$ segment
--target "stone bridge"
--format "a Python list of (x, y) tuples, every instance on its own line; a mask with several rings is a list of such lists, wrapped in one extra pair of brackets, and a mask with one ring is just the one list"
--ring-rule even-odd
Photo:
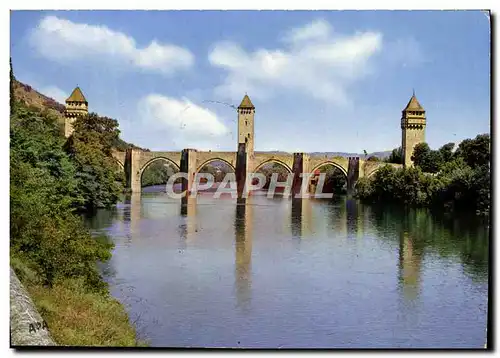
[[(145, 169), (151, 164), (159, 160), (172, 164), (175, 169), (182, 172), (188, 173), (188, 179), (183, 185), (183, 190), (190, 190), (195, 176), (205, 165), (215, 161), (225, 162), (236, 174), (239, 191), (243, 188), (242, 178), (246, 178), (246, 174), (256, 172), (266, 164), (275, 163), (280, 164), (290, 172), (295, 174), (292, 192), (297, 193), (303, 181), (298, 176), (302, 173), (312, 173), (316, 170), (326, 165), (331, 165), (337, 168), (346, 176), (348, 192), (352, 190), (359, 178), (370, 176), (386, 163), (364, 160), (357, 157), (348, 158), (335, 156), (311, 156), (306, 153), (282, 153), (278, 154), (263, 152), (246, 153), (245, 144), (241, 143), (237, 152), (198, 151), (194, 149), (185, 149), (181, 151), (170, 151), (160, 152), (144, 151), (137, 149), (131, 149), (126, 152), (113, 151), (113, 156), (119, 165), (125, 172), (127, 180), (127, 187), (133, 192), (141, 192), (141, 179)], [(395, 167), (402, 167), (397, 164), (390, 164)]]
[[(270, 163), (279, 163), (294, 175), (292, 187), (292, 194), (297, 194), (302, 187), (301, 173), (313, 173), (318, 169), (329, 164), (339, 169), (347, 177), (347, 190), (351, 192), (359, 178), (370, 176), (386, 163), (362, 160), (358, 157), (312, 156), (306, 153), (274, 153), (254, 151), (255, 143), (255, 107), (246, 93), (237, 110), (238, 136), (236, 152), (198, 151), (194, 149), (186, 149), (179, 151), (151, 152), (133, 148), (125, 152), (114, 152), (113, 156), (126, 175), (127, 188), (134, 192), (141, 192), (141, 179), (145, 169), (152, 163), (159, 160), (165, 161), (171, 164), (179, 171), (188, 175), (182, 182), (183, 190), (190, 191), (196, 174), (207, 164), (214, 161), (222, 161), (229, 165), (235, 173), (238, 189), (238, 195), (242, 193), (248, 173), (255, 173), (264, 165)], [(425, 142), (425, 132), (426, 120), (425, 111), (413, 94), (409, 102), (403, 111), (401, 120), (403, 161), (405, 167), (412, 165), (411, 154), (415, 145), (421, 142)], [(74, 91), (78, 98), (72, 95), (67, 101), (65, 129), (66, 136), (72, 132), (72, 122), (76, 116), (87, 113), (88, 103), (78, 87)], [(390, 164), (396, 168), (403, 165)], [(310, 186), (303, 185), (305, 188), (314, 189)]]

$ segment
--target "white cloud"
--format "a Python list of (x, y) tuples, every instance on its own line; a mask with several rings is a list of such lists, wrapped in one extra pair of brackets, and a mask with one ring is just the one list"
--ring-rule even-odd
[(188, 148), (195, 148), (201, 150), (219, 150), (220, 146), (228, 142), (229, 129), (215, 113), (207, 109), (197, 105), (186, 98), (178, 99), (165, 96), (158, 94), (150, 94), (139, 101), (139, 112), (141, 119), (141, 123), (137, 125), (136, 129), (141, 131), (143, 136), (148, 138), (148, 142), (152, 144), (151, 148), (155, 147), (160, 150), (166, 150), (171, 149), (174, 145), (176, 149)]
[(229, 97), (239, 97), (246, 91), (253, 97), (269, 97), (275, 95), (276, 91), (282, 89), (293, 90), (320, 100), (344, 104), (349, 103), (348, 89), (351, 84), (365, 76), (370, 69), (369, 62), (382, 48), (382, 34), (377, 32), (361, 32), (348, 35), (336, 34), (328, 22), (321, 20), (317, 20), (303, 27), (292, 29), (283, 37), (284, 47), (274, 49), (259, 49), (253, 52), (247, 52), (236, 43), (217, 43), (209, 54), (210, 63), (227, 71), (227, 75), (223, 83), (216, 90), (217, 94)]
[(162, 44), (154, 40), (145, 48), (139, 48), (134, 38), (120, 32), (112, 30), (107, 27), (74, 22), (53, 16), (45, 16), (32, 32), (30, 38), (32, 46), (43, 56), (54, 61), (65, 62), (76, 60), (111, 61), (168, 74), (191, 67), (194, 62), (194, 57), (189, 50), (172, 44)]
[(47, 86), (39, 89), (39, 92), (49, 97), (50, 97), (60, 103), (64, 104), (67, 97), (68, 99), (69, 95), (70, 94), (66, 92), (56, 86)]
[(425, 55), (423, 50), (419, 42), (418, 42), (412, 37), (402, 39), (398, 39), (394, 41), (387, 44), (386, 56), (390, 64), (399, 63), (403, 67), (408, 67), (421, 64), (429, 61), (429, 58)]

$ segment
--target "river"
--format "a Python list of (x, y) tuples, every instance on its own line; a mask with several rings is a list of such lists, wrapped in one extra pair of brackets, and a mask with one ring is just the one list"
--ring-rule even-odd
[(488, 226), (471, 217), (457, 219), (432, 215), (426, 210), (411, 210), (363, 205), (352, 199), (323, 200), (305, 199), (297, 201), (256, 195), (241, 204), (226, 194), (215, 200), (211, 194), (202, 194), (184, 204), (154, 189), (128, 197), (113, 210), (101, 210), (87, 222), (94, 232), (108, 234), (115, 243), (112, 260), (102, 265), (103, 275), (109, 283), (112, 294), (125, 305), (141, 337), (147, 339), (151, 346), (170, 347), (317, 348), (482, 348), (486, 338), (488, 291)]

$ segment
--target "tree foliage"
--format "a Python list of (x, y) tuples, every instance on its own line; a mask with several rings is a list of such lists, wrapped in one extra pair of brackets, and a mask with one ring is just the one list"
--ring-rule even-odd
[(439, 169), (442, 164), (442, 158), (440, 152), (431, 150), (427, 143), (418, 143), (414, 148), (413, 154), (411, 158), (415, 166), (428, 173), (436, 173)]
[(73, 124), (74, 128), (74, 132), (65, 145), (65, 149), (74, 163), (76, 168), (75, 178), (80, 182), (78, 188), (85, 200), (83, 205), (86, 210), (93, 210), (98, 208), (109, 207), (115, 204), (122, 190), (123, 174), (118, 171), (117, 164), (112, 156), (113, 146), (119, 135), (118, 124), (116, 120), (105, 117), (101, 117), (94, 113), (92, 113), (87, 116), (78, 117)]
[(266, 178), (266, 182), (264, 186), (263, 185), (263, 189), (268, 189), (270, 185), (273, 173), (277, 173), (278, 175), (278, 182), (286, 182), (289, 172), (285, 166), (279, 163), (273, 162), (261, 166), (257, 172), (264, 174)]
[(339, 169), (332, 165), (326, 165), (320, 168), (320, 173), (325, 173), (325, 180), (323, 188), (323, 193), (330, 193), (343, 194), (346, 192), (347, 184), (347, 179), (343, 172)]
[(398, 148), (393, 149), (391, 153), (388, 158), (385, 159), (385, 162), (390, 163), (399, 164), (403, 164), (402, 147), (398, 147)]
[(472, 167), (477, 167), (485, 165), (489, 165), (490, 161), (490, 134), (482, 134), (473, 139), (467, 139), (461, 142), (458, 147), (456, 151), (456, 156), (464, 159), (465, 163)]
[(457, 150), (453, 153), (454, 143), (448, 143), (437, 150), (431, 150), (426, 143), (416, 145), (412, 158), (416, 167), (398, 169), (388, 166), (382, 167), (370, 178), (361, 178), (357, 184), (357, 195), (363, 200), (373, 202), (397, 202), (409, 205), (438, 207), (453, 210), (465, 210), (474, 209), (479, 214), (488, 215), (490, 204), (490, 154), (489, 135), (479, 135), (474, 139), (467, 139), (460, 143)]
[(174, 174), (177, 170), (174, 169), (172, 165), (162, 160), (157, 160), (149, 165), (144, 171), (142, 175), (141, 181), (141, 185), (144, 187), (156, 185), (166, 184), (170, 176)]
[(73, 277), (81, 277), (91, 289), (102, 289), (105, 285), (100, 277), (96, 264), (96, 260), (107, 260), (110, 256), (110, 245), (96, 241), (84, 227), (81, 217), (75, 214), (75, 210), (88, 200), (84, 192), (79, 189), (84, 183), (77, 172), (77, 165), (63, 149), (64, 139), (60, 134), (58, 123), (55, 118), (44, 115), (35, 109), (16, 103), (11, 117), (10, 136), (10, 201), (11, 219), (10, 223), (11, 241), (11, 254), (26, 263), (29, 268), (34, 271), (44, 284), (51, 285), (60, 280)]

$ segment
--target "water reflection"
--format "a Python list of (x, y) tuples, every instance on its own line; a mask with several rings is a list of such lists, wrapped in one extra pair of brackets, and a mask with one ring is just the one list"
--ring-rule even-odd
[(376, 236), (383, 240), (396, 240), (400, 243), (402, 233), (406, 232), (413, 248), (417, 248), (418, 255), (436, 254), (443, 258), (458, 258), (463, 264), (466, 271), (470, 273), (472, 278), (480, 280), (487, 278), (488, 270), (489, 236), (488, 226), (481, 220), (472, 215), (464, 217), (449, 216), (437, 213), (432, 213), (425, 209), (406, 209), (399, 207), (383, 206), (366, 207), (370, 210), (371, 217), (370, 222)]
[(402, 291), (403, 298), (409, 301), (413, 301), (417, 299), (420, 288), (422, 253), (418, 246), (415, 245), (414, 241), (406, 231), (402, 231), (400, 234), (399, 259), (398, 272), (399, 270), (399, 287)]
[(313, 200), (307, 199), (294, 198), (290, 200), (292, 201), (290, 218), (292, 239), (299, 239), (306, 238), (312, 235), (314, 230), (313, 223), (313, 209), (312, 211)]
[[(362, 205), (352, 199), (340, 198), (334, 201), (304, 199), (300, 200), (271, 200), (257, 196), (237, 201), (219, 200), (203, 197), (174, 200), (161, 195), (138, 194), (130, 195), (116, 211), (102, 214), (89, 221), (91, 227), (108, 231), (117, 244), (112, 260), (119, 283), (134, 286), (134, 293), (122, 292), (153, 304), (135, 303), (131, 310), (146, 317), (139, 328), (147, 327), (154, 346), (169, 345), (192, 345), (236, 346), (237, 341), (256, 347), (276, 347), (284, 342), (302, 347), (474, 346), (484, 344), (484, 327), (487, 295), (488, 227), (465, 220), (436, 216), (427, 211)], [(152, 317), (162, 323), (163, 330), (157, 329)], [(133, 235), (135, 240), (125, 246), (122, 242)]]
[(367, 224), (364, 217), (362, 204), (360, 204), (357, 200), (350, 198), (345, 199), (346, 217), (346, 225), (347, 233), (348, 237), (353, 238), (355, 237), (359, 239), (363, 237), (365, 232), (365, 227)]
[(250, 307), (251, 297), (251, 291), (252, 277), (251, 276), (253, 228), (253, 212), (254, 208), (251, 204), (251, 198), (246, 199), (237, 199), (234, 224), (235, 234), (235, 288), (236, 292), (237, 306), (246, 310)]
[(139, 232), (141, 217), (141, 192), (137, 192), (126, 195), (124, 203), (126, 206), (124, 212), (124, 220), (129, 222), (130, 232), (132, 238), (135, 237), (140, 236), (140, 230)]
[[(327, 207), (328, 212), (327, 214), (329, 227), (335, 231), (336, 236), (345, 237), (347, 236), (347, 220), (346, 197), (335, 196), (332, 200)], [(318, 205), (322, 202), (320, 201)]]
[(184, 221), (179, 225), (179, 231), (181, 243), (182, 248), (185, 249), (190, 241), (196, 236), (198, 231), (197, 226), (197, 198), (195, 197), (186, 196), (181, 199), (180, 212), (181, 217), (184, 217)]

